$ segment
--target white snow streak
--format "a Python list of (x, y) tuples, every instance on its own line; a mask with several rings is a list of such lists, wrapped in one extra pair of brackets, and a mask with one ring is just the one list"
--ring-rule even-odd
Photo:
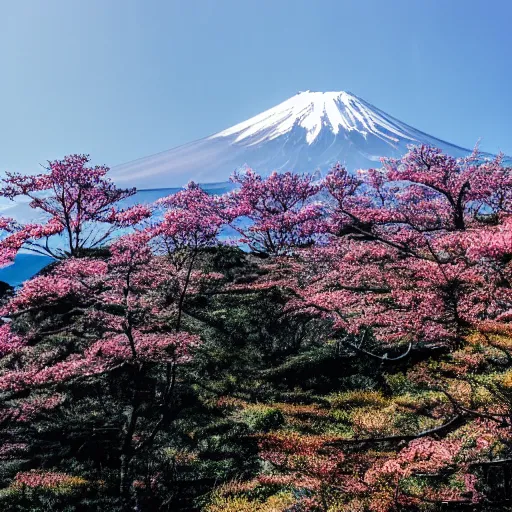
[(361, 134), (366, 138), (368, 134), (372, 134), (393, 145), (403, 138), (414, 141), (414, 136), (406, 130), (402, 131), (397, 125), (378, 112), (374, 111), (356, 97), (346, 92), (316, 92), (306, 91), (298, 94), (278, 105), (254, 117), (216, 134), (211, 139), (236, 135), (235, 143), (244, 142), (250, 146), (274, 139), (288, 133), (296, 126), (304, 128), (306, 132), (306, 141), (310, 146), (319, 135), (323, 126), (327, 126), (334, 134), (338, 134), (340, 130), (348, 132), (355, 131)]

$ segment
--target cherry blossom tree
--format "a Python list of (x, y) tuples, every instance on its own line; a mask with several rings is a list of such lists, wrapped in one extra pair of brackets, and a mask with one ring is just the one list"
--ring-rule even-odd
[[(74, 154), (66, 157), (62, 160), (50, 161), (45, 173), (30, 175), (24, 175), (17, 173), (7, 173), (0, 191), (0, 196), (13, 200), (20, 197), (28, 198), (31, 206), (43, 220), (39, 223), (22, 225), (13, 221), (4, 221), (2, 228), (10, 234), (1, 242), (3, 247), (12, 251), (18, 251), (21, 247), (58, 259), (81, 256), (86, 249), (97, 247), (107, 242), (117, 227), (135, 224), (148, 217), (151, 213), (148, 208), (140, 205), (130, 209), (122, 210), (116, 207), (117, 203), (135, 194), (135, 189), (120, 189), (106, 176), (110, 168), (103, 166), (88, 167), (89, 156)], [(49, 241), (50, 237), (57, 234), (64, 236), (64, 247), (57, 246), (52, 247)]]
[(281, 174), (276, 172), (265, 178), (250, 170), (243, 173), (234, 173), (232, 180), (239, 187), (225, 197), (222, 213), (231, 227), (241, 235), (240, 242), (247, 245), (251, 250), (257, 253), (275, 255), (287, 253), (293, 248), (311, 243), (318, 231), (318, 222), (323, 214), (320, 202), (313, 200), (322, 189), (322, 184), (314, 182), (314, 177), (308, 175), (300, 176), (289, 172)]
[[(148, 243), (150, 237), (145, 231), (119, 237), (110, 247), (111, 256), (105, 260), (90, 258), (68, 258), (47, 275), (37, 276), (23, 285), (18, 294), (4, 306), (3, 316), (12, 320), (23, 319), (24, 324), (34, 326), (24, 333), (16, 334), (10, 328), (11, 322), (2, 326), (2, 350), (4, 355), (20, 361), (13, 370), (8, 365), (0, 374), (0, 389), (15, 421), (25, 421), (46, 410), (59, 406), (63, 399), (52, 393), (48, 399), (42, 399), (50, 390), (65, 389), (80, 382), (116, 373), (127, 385), (121, 405), (126, 414), (120, 429), (119, 483), (121, 496), (128, 501), (130, 493), (130, 470), (132, 462), (151, 445), (163, 426), (171, 420), (176, 380), (177, 368), (189, 359), (191, 349), (199, 343), (198, 336), (182, 331), (177, 331), (168, 325), (169, 303), (162, 297), (171, 268), (168, 260), (154, 256)], [(60, 345), (42, 349), (47, 340), (61, 339)], [(150, 392), (154, 394), (149, 401)]]
[(219, 211), (219, 199), (208, 194), (196, 184), (191, 181), (186, 188), (170, 196), (160, 199), (156, 204), (164, 210), (162, 220), (147, 231), (152, 241), (152, 245), (158, 254), (164, 254), (168, 261), (172, 265), (175, 282), (179, 290), (177, 306), (176, 331), (180, 330), (183, 311), (184, 300), (189, 288), (193, 274), (194, 265), (200, 252), (219, 243), (218, 238), (222, 227), (225, 223)]
[(512, 174), (509, 168), (502, 167), (500, 156), (492, 161), (481, 161), (476, 153), (465, 159), (457, 160), (442, 154), (439, 150), (422, 146), (414, 148), (401, 160), (385, 160), (383, 170), (371, 170), (352, 177), (341, 166), (336, 166), (326, 178), (326, 189), (332, 199), (325, 229), (333, 234), (329, 244), (304, 251), (302, 285), (293, 287), (299, 298), (295, 303), (296, 307), (313, 307), (323, 314), (333, 316), (336, 328), (357, 334), (369, 328), (384, 343), (423, 341), (431, 343), (459, 339), (470, 326), (486, 318), (493, 318), (506, 311), (510, 304), (510, 275), (505, 256), (510, 253), (509, 234), (509, 208)]

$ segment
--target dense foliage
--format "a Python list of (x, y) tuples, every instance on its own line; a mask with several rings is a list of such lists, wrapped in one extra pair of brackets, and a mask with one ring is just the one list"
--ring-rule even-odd
[[(262, 177), (251, 171), (234, 176), (235, 188), (222, 196), (208, 195), (195, 183), (149, 207), (119, 208), (119, 202), (134, 191), (117, 189), (107, 178), (107, 167), (87, 168), (88, 157), (76, 155), (49, 164), (48, 172), (37, 176), (8, 175), (0, 192), (5, 197), (25, 196), (48, 217), (42, 224), (21, 225), (10, 219), (1, 219), (0, 259), (7, 264), (21, 248), (53, 254), (55, 263), (14, 291), (4, 290), (0, 315), (0, 509), (7, 511), (107, 511), (302, 512), (460, 510), (512, 510), (512, 177), (499, 158), (484, 161), (477, 152), (458, 161), (433, 148), (420, 145), (398, 160), (384, 159), (381, 168), (350, 174), (338, 164), (322, 180), (286, 173)], [(224, 233), (237, 234), (227, 244)]]

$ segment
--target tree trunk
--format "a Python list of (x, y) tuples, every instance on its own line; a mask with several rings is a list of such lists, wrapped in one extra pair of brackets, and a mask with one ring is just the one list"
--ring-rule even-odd
[(121, 449), (119, 477), (120, 486), (119, 491), (123, 506), (126, 510), (130, 503), (130, 491), (131, 483), (129, 477), (130, 464), (133, 457), (133, 437), (138, 417), (138, 410), (137, 412), (138, 405), (134, 405), (131, 411), (123, 442)]

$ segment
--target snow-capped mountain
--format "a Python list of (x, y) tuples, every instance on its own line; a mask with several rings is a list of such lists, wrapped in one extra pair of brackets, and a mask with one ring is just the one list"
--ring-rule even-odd
[(263, 175), (274, 170), (302, 172), (324, 171), (337, 161), (344, 163), (349, 169), (375, 167), (382, 156), (401, 156), (410, 144), (426, 143), (440, 147), (455, 157), (467, 154), (468, 150), (440, 140), (413, 128), (348, 92), (318, 92), (304, 91), (258, 115), (213, 135), (167, 151), (118, 166), (112, 169), (114, 179), (121, 185), (132, 186), (142, 189), (180, 187), (191, 180), (205, 184), (226, 182), (233, 171), (247, 165)]
[[(137, 202), (150, 203), (193, 180), (204, 185), (208, 192), (221, 193), (229, 186), (228, 180), (234, 170), (249, 166), (264, 175), (273, 171), (324, 172), (338, 160), (350, 170), (380, 166), (379, 157), (398, 157), (405, 153), (409, 144), (425, 143), (440, 147), (456, 157), (468, 154), (469, 150), (443, 141), (413, 128), (348, 92), (318, 92), (304, 91), (258, 115), (213, 135), (158, 154), (113, 167), (110, 176), (122, 187), (137, 187), (137, 194), (125, 202), (127, 206)], [(23, 222), (34, 222), (39, 220), (38, 214), (29, 207), (29, 202), (19, 198), (13, 202), (0, 197), (0, 213)]]
[[(306, 91), (298, 94), (278, 105), (254, 117), (213, 135), (167, 151), (112, 168), (111, 175), (119, 186), (139, 188), (137, 194), (125, 202), (124, 207), (136, 203), (150, 203), (175, 191), (191, 180), (204, 184), (207, 191), (220, 194), (229, 187), (228, 179), (234, 170), (249, 166), (264, 175), (274, 170), (304, 172), (327, 171), (332, 164), (340, 160), (350, 170), (379, 166), (381, 156), (397, 157), (405, 153), (409, 144), (425, 143), (439, 147), (456, 157), (466, 155), (469, 151), (426, 134), (396, 119), (349, 92), (316, 92)], [(21, 253), (13, 265), (0, 270), (0, 279), (16, 286), (50, 262), (47, 258)], [(4, 216), (12, 217), (21, 222), (37, 222), (43, 220), (38, 212), (30, 208), (29, 202), (19, 199), (13, 202), (0, 198), (0, 213)], [(512, 162), (508, 157), (506, 161), (510, 166)]]

